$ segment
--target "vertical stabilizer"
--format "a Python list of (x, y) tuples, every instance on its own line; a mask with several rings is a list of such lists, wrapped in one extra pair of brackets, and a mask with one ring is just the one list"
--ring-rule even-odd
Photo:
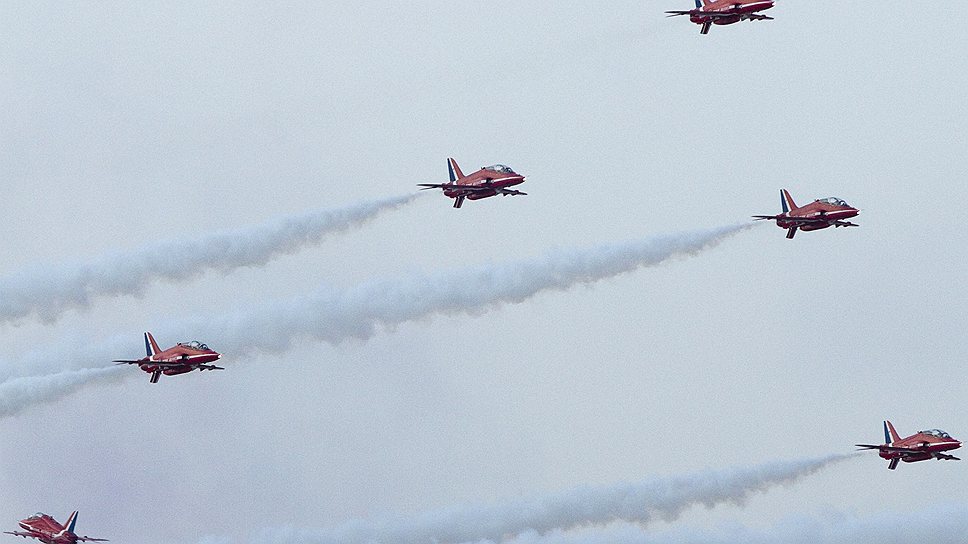
[(447, 161), (448, 162), (449, 178), (451, 182), (455, 182), (459, 179), (463, 178), (464, 176), (455, 160), (452, 158), (448, 158)]
[(150, 332), (145, 332), (144, 335), (146, 351), (146, 355), (150, 358), (156, 354), (161, 351), (158, 346), (155, 340)]
[(884, 420), (885, 443), (889, 445), (893, 444), (901, 440), (898, 434), (892, 424), (889, 420)]
[(781, 188), (781, 204), (783, 213), (787, 213), (798, 208), (787, 190)]
[(703, 7), (701, 1), (699, 0), (695, 0), (695, 4), (697, 9), (701, 9)]
[(64, 531), (70, 532), (74, 532), (77, 519), (78, 512), (74, 510), (64, 524)]

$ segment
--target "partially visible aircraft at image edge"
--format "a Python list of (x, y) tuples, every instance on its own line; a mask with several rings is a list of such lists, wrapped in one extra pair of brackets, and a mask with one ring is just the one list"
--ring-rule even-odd
[(895, 470), (901, 460), (907, 463), (932, 459), (945, 460), (959, 460), (961, 459), (941, 452), (957, 449), (961, 447), (962, 442), (953, 438), (947, 433), (938, 429), (922, 430), (915, 434), (901, 439), (890, 421), (884, 420), (885, 445), (855, 444), (858, 448), (866, 450), (871, 449), (879, 449), (879, 456), (889, 461), (888, 469)]
[(700, 31), (703, 35), (708, 34), (712, 25), (727, 25), (746, 20), (773, 20), (773, 18), (759, 13), (758, 12), (774, 7), (774, 0), (748, 1), (742, 2), (734, 0), (695, 0), (696, 9), (690, 10), (679, 10), (667, 11), (668, 17), (672, 17), (684, 15), (689, 15), (690, 21), (701, 26)]
[(757, 215), (751, 216), (758, 220), (775, 220), (778, 227), (782, 228), (787, 230), (786, 239), (792, 239), (798, 230), (809, 231), (818, 230), (830, 227), (855, 227), (859, 225), (844, 220), (859, 215), (859, 210), (849, 205), (845, 201), (835, 197), (830, 197), (816, 200), (809, 204), (799, 207), (794, 202), (788, 191), (781, 189), (781, 205), (783, 212), (778, 215)]
[(460, 208), (465, 199), (476, 200), (498, 195), (509, 196), (526, 195), (527, 193), (507, 188), (525, 182), (525, 177), (513, 171), (510, 167), (500, 164), (484, 167), (469, 175), (465, 176), (453, 158), (447, 158), (450, 183), (440, 184), (418, 184), (423, 190), (430, 189), (442, 189), (445, 196), (455, 199), (453, 208)]
[(18, 525), (26, 531), (5, 531), (5, 533), (25, 538), (35, 538), (46, 544), (75, 544), (79, 542), (106, 542), (107, 539), (79, 536), (74, 533), (78, 512), (74, 511), (63, 525), (47, 514), (39, 513), (20, 521)]
[(150, 332), (145, 332), (144, 337), (146, 352), (146, 357), (139, 359), (125, 359), (111, 361), (120, 364), (138, 364), (143, 371), (151, 374), (150, 383), (157, 383), (161, 375), (171, 376), (190, 372), (197, 369), (201, 371), (208, 370), (224, 370), (224, 368), (207, 364), (222, 358), (220, 354), (211, 349), (205, 344), (195, 341), (179, 344), (161, 351)]

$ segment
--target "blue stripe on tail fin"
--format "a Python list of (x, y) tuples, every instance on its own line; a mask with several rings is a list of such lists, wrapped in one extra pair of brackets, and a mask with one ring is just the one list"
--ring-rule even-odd
[(695, 4), (697, 9), (701, 9), (702, 8), (702, 4), (701, 4), (700, 0), (695, 0)]
[(146, 351), (146, 356), (151, 357), (153, 354), (149, 340), (148, 336), (148, 332), (144, 334), (144, 339)]
[(884, 433), (885, 437), (885, 444), (891, 444), (892, 442), (890, 434), (888, 428), (886, 420), (883, 424)]
[(783, 213), (787, 213), (798, 208), (788, 191), (782, 189), (780, 190), (781, 196), (781, 204)]
[(76, 525), (78, 511), (74, 511), (65, 523), (64, 529), (69, 532), (73, 533)]
[(448, 158), (448, 166), (450, 182), (455, 182), (460, 179), (464, 177), (463, 173), (453, 158)]

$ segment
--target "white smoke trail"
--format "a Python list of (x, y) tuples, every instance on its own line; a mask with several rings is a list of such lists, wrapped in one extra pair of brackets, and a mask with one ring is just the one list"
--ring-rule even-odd
[(0, 417), (7, 417), (17, 414), (26, 406), (56, 401), (94, 382), (102, 382), (110, 380), (121, 380), (125, 375), (120, 367), (105, 367), (63, 371), (56, 374), (15, 378), (0, 383)]
[(642, 268), (656, 266), (675, 258), (695, 255), (718, 244), (729, 236), (750, 228), (751, 223), (727, 227), (659, 236), (623, 243), (577, 249), (553, 251), (539, 257), (501, 264), (493, 264), (426, 275), (417, 275), (366, 282), (345, 291), (322, 289), (307, 296), (268, 304), (229, 316), (191, 320), (182, 325), (185, 331), (210, 330), (209, 338), (217, 338), (219, 345), (231, 350), (286, 350), (298, 338), (307, 337), (335, 344), (350, 339), (368, 339), (382, 329), (439, 314), (471, 314), (508, 304), (520, 303), (544, 291), (563, 291), (580, 284), (587, 284)]
[(557, 529), (545, 534), (529, 531), (505, 540), (476, 540), (475, 544), (608, 544), (781, 544), (799, 543), (820, 544), (850, 544), (874, 542), (885, 544), (898, 544), (916, 542), (929, 542), (933, 544), (962, 544), (968, 540), (968, 504), (942, 504), (918, 511), (884, 512), (862, 517), (851, 516), (838, 513), (829, 513), (820, 518), (800, 516), (788, 518), (771, 527), (756, 529), (732, 524), (711, 529), (678, 528), (654, 532), (635, 524), (618, 523), (605, 527), (593, 527), (570, 530)]
[(742, 469), (703, 472), (692, 475), (599, 487), (582, 487), (545, 496), (512, 500), (497, 504), (456, 507), (404, 517), (352, 521), (332, 528), (318, 529), (279, 528), (263, 530), (252, 539), (257, 544), (439, 544), (481, 541), (502, 542), (510, 537), (527, 532), (536, 536), (555, 530), (566, 530), (579, 527), (600, 526), (623, 521), (646, 525), (656, 520), (672, 521), (693, 506), (711, 507), (724, 503), (741, 504), (752, 495), (779, 485), (788, 484), (854, 455), (835, 455), (817, 459), (773, 463)]
[(228, 230), (182, 240), (161, 241), (138, 249), (109, 253), (85, 262), (36, 266), (12, 273), (0, 279), (0, 323), (14, 321), (32, 316), (51, 322), (66, 310), (88, 308), (97, 297), (142, 294), (151, 283), (158, 280), (185, 281), (211, 270), (226, 273), (238, 268), (263, 265), (278, 256), (293, 253), (306, 246), (319, 243), (327, 234), (344, 231), (360, 225), (386, 211), (401, 207), (414, 199), (416, 194), (362, 203), (343, 208), (317, 211), (272, 220), (262, 224), (233, 230)]
[[(226, 354), (257, 351), (280, 352), (289, 349), (298, 337), (307, 337), (335, 344), (353, 338), (365, 340), (384, 328), (442, 313), (471, 313), (506, 304), (519, 303), (543, 291), (561, 290), (611, 277), (643, 267), (656, 266), (673, 258), (694, 255), (717, 244), (726, 238), (751, 227), (742, 225), (655, 237), (631, 242), (580, 249), (554, 251), (540, 257), (502, 264), (462, 269), (425, 276), (415, 276), (367, 282), (346, 291), (320, 290), (308, 296), (278, 301), (233, 314), (191, 319), (168, 327), (164, 337), (213, 339), (211, 345)], [(42, 351), (25, 354), (20, 362), (0, 366), (4, 368), (41, 369), (53, 362), (76, 360), (85, 365), (118, 358), (116, 337), (101, 345), (85, 345), (84, 358), (67, 348), (46, 347)], [(54, 397), (40, 396), (35, 400), (21, 396), (21, 409)], [(114, 375), (88, 374), (88, 382)], [(80, 387), (76, 381), (61, 386), (72, 391)]]

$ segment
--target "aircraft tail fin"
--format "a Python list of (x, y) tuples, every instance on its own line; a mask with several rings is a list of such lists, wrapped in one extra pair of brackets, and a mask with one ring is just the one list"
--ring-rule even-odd
[(71, 514), (65, 522), (64, 525), (64, 531), (70, 532), (74, 532), (77, 519), (78, 510), (71, 513)]
[(798, 208), (788, 191), (784, 189), (781, 189), (781, 204), (783, 213), (787, 213)]
[(703, 7), (701, 1), (699, 0), (695, 0), (695, 4), (697, 9), (701, 9)]
[(150, 332), (145, 332), (144, 335), (146, 351), (146, 354), (149, 358), (161, 351), (158, 346), (155, 340)]
[(891, 422), (889, 420), (885, 420), (884, 422), (885, 444), (889, 445), (894, 443), (900, 440), (899, 436)]
[(447, 161), (448, 162), (449, 178), (451, 182), (455, 182), (459, 179), (464, 177), (464, 176), (457, 163), (453, 158), (448, 158)]

